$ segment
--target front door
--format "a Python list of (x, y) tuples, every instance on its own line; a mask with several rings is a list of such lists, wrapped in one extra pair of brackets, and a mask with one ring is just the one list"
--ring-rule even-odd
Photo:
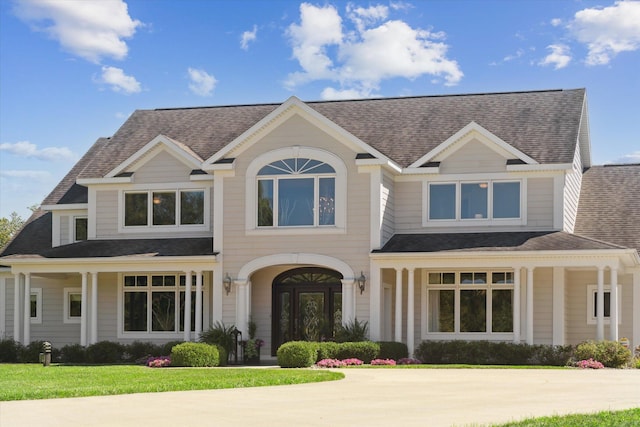
[(290, 270), (281, 274), (274, 279), (273, 286), (273, 323), (272, 327), (273, 335), (273, 344), (272, 349), (274, 353), (282, 343), (295, 340), (310, 341), (330, 340), (335, 336), (336, 330), (342, 323), (342, 292), (341, 274), (332, 270), (312, 267), (305, 267)]

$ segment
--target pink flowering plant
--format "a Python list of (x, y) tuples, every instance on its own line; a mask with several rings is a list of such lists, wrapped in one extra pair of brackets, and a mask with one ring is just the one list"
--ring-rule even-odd
[(171, 360), (169, 356), (161, 356), (159, 357), (151, 357), (147, 359), (147, 363), (146, 363), (148, 367), (156, 368), (169, 367), (171, 364)]
[(363, 364), (362, 360), (355, 358), (351, 358), (342, 360), (327, 358), (328, 359), (323, 359), (316, 363), (316, 366), (322, 368), (338, 368), (350, 366), (359, 366)]
[(371, 360), (371, 365), (379, 365), (394, 366), (396, 365), (396, 361), (392, 359), (375, 359)]
[(348, 358), (350, 359), (346, 359), (342, 360), (342, 363), (346, 366), (358, 366), (363, 365), (363, 361), (359, 359), (355, 358)]
[(591, 358), (586, 360), (581, 360), (576, 363), (576, 367), (583, 369), (603, 369), (604, 365), (600, 362)]

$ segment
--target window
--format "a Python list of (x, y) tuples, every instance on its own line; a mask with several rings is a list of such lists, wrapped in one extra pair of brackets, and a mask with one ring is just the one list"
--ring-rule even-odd
[(201, 190), (162, 190), (158, 191), (125, 192), (124, 197), (124, 227), (146, 227), (150, 225), (154, 227), (196, 225), (205, 225), (204, 207), (205, 203), (205, 192)]
[(88, 222), (87, 217), (74, 217), (74, 241), (79, 242), (77, 241), (82, 241), (87, 240), (88, 236), (87, 231), (87, 226)]
[(35, 323), (37, 324), (42, 323), (42, 288), (31, 288), (30, 293), (30, 323)]
[(81, 288), (64, 288), (63, 315), (63, 323), (80, 323), (81, 318), (82, 296), (81, 292)]
[(474, 271), (472, 272), (429, 272), (426, 285), (427, 303), (423, 310), (426, 310), (427, 328), (428, 333), (451, 334), (469, 334), (508, 333), (513, 332), (513, 272), (498, 272)]
[(481, 181), (477, 182), (429, 183), (427, 198), (427, 221), (464, 221), (487, 220), (506, 220), (521, 219), (521, 185), (519, 181)]
[[(145, 333), (176, 333), (184, 331), (184, 322), (186, 287), (186, 275), (158, 274), (150, 275), (125, 275), (123, 279), (122, 322), (122, 330), (126, 333), (140, 332)], [(191, 331), (195, 331), (196, 288), (196, 276), (192, 274), (191, 311)]]
[[(597, 324), (597, 301), (598, 303), (597, 285), (589, 285), (587, 288), (587, 324)], [(610, 285), (604, 285), (604, 324), (610, 324), (611, 308), (611, 289)], [(621, 320), (622, 316), (621, 315), (621, 286), (618, 285), (618, 299), (617, 303), (618, 323), (622, 323)]]
[(333, 167), (326, 163), (316, 160), (305, 158), (290, 158), (273, 162), (263, 167), (258, 171), (257, 192), (257, 227), (331, 226), (335, 225), (335, 171)]

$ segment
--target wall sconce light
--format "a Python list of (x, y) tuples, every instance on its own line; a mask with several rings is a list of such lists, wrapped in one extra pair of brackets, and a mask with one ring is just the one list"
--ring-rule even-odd
[(226, 294), (227, 295), (230, 293), (233, 281), (233, 280), (229, 274), (227, 272), (226, 275), (223, 281), (223, 283)]
[(363, 272), (361, 270), (361, 275), (356, 279), (358, 286), (359, 289), (361, 294), (364, 292), (366, 283), (366, 278)]

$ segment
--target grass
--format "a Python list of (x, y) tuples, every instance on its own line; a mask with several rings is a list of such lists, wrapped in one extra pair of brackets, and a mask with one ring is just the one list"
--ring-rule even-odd
[(526, 419), (521, 421), (495, 425), (495, 427), (600, 427), (605, 426), (628, 427), (640, 425), (640, 408), (620, 411), (605, 411), (593, 414), (586, 414), (562, 416), (556, 416)]
[(0, 364), (0, 401), (19, 400), (28, 400), (155, 392), (216, 389), (295, 384), (336, 380), (344, 378), (342, 373), (320, 370), (296, 369), (268, 369), (198, 368), (150, 368), (142, 366), (123, 365), (111, 366), (75, 366), (53, 365), (46, 368), (38, 364)]

